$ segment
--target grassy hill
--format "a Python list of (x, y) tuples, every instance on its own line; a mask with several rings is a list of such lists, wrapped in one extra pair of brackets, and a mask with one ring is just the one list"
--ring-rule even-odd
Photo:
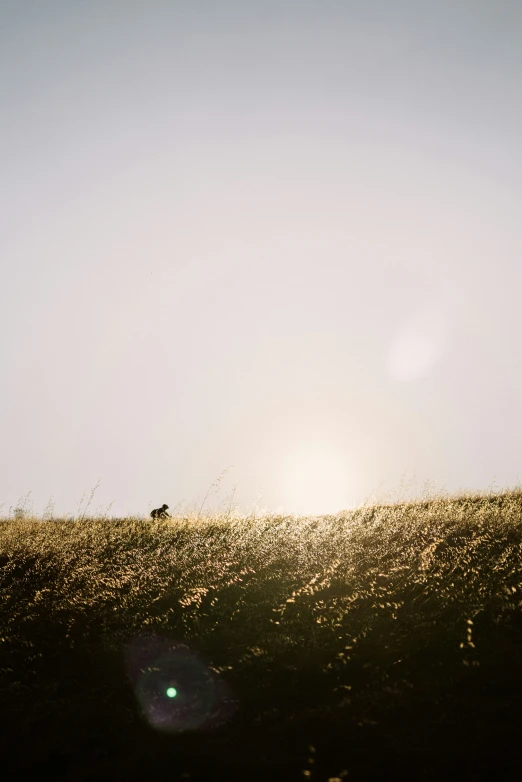
[(3, 769), (10, 779), (46, 775), (55, 780), (333, 780), (487, 780), (520, 780), (522, 755), (522, 492), (366, 508), (323, 518), (184, 518), (154, 522), (136, 519), (66, 521), (6, 520), (0, 524), (0, 710)]

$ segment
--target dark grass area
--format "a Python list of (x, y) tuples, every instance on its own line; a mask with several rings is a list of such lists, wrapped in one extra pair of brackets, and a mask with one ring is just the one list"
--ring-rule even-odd
[[(188, 519), (151, 523), (136, 519), (74, 522), (6, 521), (0, 524), (0, 712), (3, 779), (47, 777), (58, 780), (150, 779), (167, 780), (393, 780), (518, 780), (522, 778), (522, 496), (515, 493), (369, 508), (325, 519), (267, 518), (199, 521)], [(175, 683), (178, 693), (170, 699), (165, 691)]]

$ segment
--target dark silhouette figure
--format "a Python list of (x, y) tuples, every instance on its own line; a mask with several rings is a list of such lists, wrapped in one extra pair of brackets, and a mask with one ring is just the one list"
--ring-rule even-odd
[(153, 519), (164, 518), (170, 518), (170, 515), (166, 513), (166, 509), (167, 510), (169, 506), (165, 504), (164, 503), (162, 507), (157, 509), (153, 509), (150, 515)]

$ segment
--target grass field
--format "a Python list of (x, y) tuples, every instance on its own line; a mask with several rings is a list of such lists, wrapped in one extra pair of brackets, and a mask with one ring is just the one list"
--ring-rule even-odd
[(522, 779), (522, 492), (370, 507), (323, 518), (178, 518), (166, 521), (131, 519), (66, 521), (6, 520), (0, 524), (0, 701), (3, 779), (108, 780), (392, 780), (518, 780)]

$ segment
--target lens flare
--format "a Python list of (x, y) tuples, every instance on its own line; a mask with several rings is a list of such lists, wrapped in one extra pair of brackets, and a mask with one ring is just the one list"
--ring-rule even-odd
[(127, 669), (141, 713), (151, 727), (163, 732), (174, 733), (212, 728), (222, 724), (228, 720), (237, 709), (237, 702), (226, 683), (208, 666), (186, 646), (157, 636), (142, 636), (134, 639), (126, 648), (126, 659)]

